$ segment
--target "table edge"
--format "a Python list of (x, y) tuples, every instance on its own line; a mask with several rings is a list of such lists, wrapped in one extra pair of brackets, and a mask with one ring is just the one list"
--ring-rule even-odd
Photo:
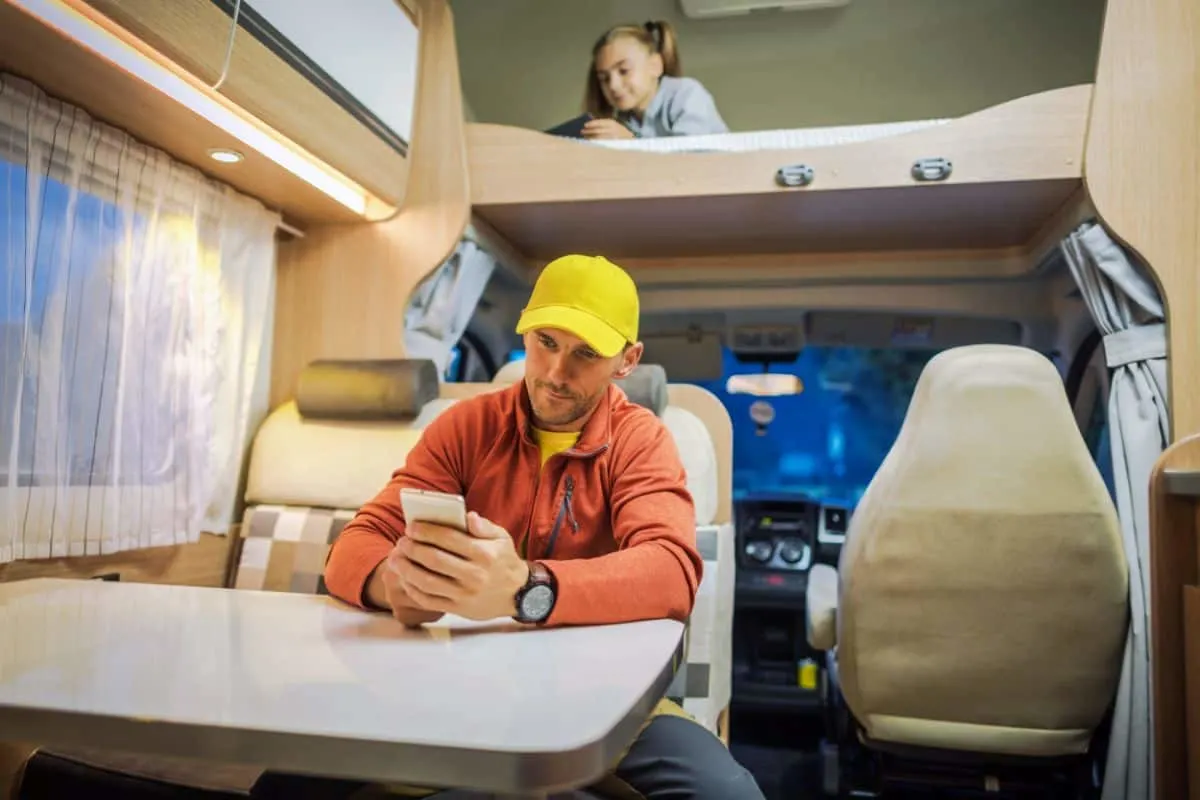
[(15, 706), (0, 704), (0, 741), (9, 738), (6, 733), (51, 749), (56, 746), (104, 747), (119, 751), (263, 766), (272, 770), (381, 782), (394, 782), (442, 788), (514, 793), (562, 791), (588, 785), (611, 770), (622, 753), (631, 744), (653, 708), (666, 693), (683, 658), (685, 625), (678, 622), (677, 642), (656, 677), (617, 724), (597, 740), (563, 751), (492, 751), (442, 745), (406, 744), (317, 734), (256, 730)]

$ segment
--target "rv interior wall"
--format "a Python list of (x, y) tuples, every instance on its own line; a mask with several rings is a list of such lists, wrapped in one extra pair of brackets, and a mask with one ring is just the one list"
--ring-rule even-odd
[[(1200, 97), (1195, 90), (1195, 79), (1200, 70), (1200, 18), (1193, 3), (1146, 4), (1137, 0), (1108, 0), (1084, 163), (1084, 179), (1101, 220), (1113, 235), (1136, 253), (1156, 276), (1167, 308), (1171, 439), (1176, 442), (1200, 431), (1200, 272), (1200, 243), (1195, 222), (1200, 216), (1200, 169), (1197, 165), (1197, 144), (1200, 140)], [(1134, 762), (1111, 790), (1111, 798), (1175, 798), (1189, 795), (1185, 724), (1179, 700), (1184, 697), (1181, 592), (1157, 593), (1150, 608), (1154, 635), (1151, 642), (1153, 747), (1149, 749), (1144, 728), (1137, 748), (1154, 753), (1152, 770)], [(1151, 535), (1149, 543), (1152, 552), (1164, 546)]]
[(280, 246), (271, 394), (272, 406), (292, 397), (299, 372), (309, 361), (322, 357), (357, 358), (403, 357), (404, 312), (414, 288), (455, 251), (471, 217), (463, 125), (463, 113), (452, 16), (446, 0), (422, 0), (416, 3), (420, 41), (415, 112), (405, 202), (396, 216), (383, 222), (309, 227), (305, 237)]

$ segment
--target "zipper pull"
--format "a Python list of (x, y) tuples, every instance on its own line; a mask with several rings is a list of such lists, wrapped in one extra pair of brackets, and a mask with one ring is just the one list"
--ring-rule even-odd
[(566, 483), (566, 491), (564, 499), (568, 519), (574, 532), (578, 533), (580, 527), (574, 515), (571, 503), (574, 487), (574, 479), (568, 475)]

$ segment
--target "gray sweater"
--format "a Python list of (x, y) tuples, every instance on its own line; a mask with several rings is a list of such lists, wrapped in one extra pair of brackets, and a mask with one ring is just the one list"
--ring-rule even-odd
[(728, 128), (717, 110), (714, 99), (701, 83), (692, 78), (663, 76), (656, 93), (641, 121), (629, 114), (620, 114), (617, 118), (639, 138), (727, 133)]

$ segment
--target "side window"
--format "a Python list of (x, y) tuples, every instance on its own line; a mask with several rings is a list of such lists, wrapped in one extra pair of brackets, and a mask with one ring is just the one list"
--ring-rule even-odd
[(462, 365), (465, 357), (463, 344), (461, 342), (452, 350), (450, 360), (443, 376), (444, 381), (449, 382), (459, 382)]
[(1111, 496), (1115, 498), (1108, 406), (1109, 402), (1109, 374), (1102, 345), (1097, 333), (1086, 340), (1076, 355), (1067, 376), (1067, 389), (1081, 433), (1089, 451), (1098, 468)]
[(445, 382), (485, 382), (491, 379), (496, 370), (493, 357), (488, 353), (479, 339), (468, 331), (462, 337), (452, 351), (450, 359), (443, 377)]

